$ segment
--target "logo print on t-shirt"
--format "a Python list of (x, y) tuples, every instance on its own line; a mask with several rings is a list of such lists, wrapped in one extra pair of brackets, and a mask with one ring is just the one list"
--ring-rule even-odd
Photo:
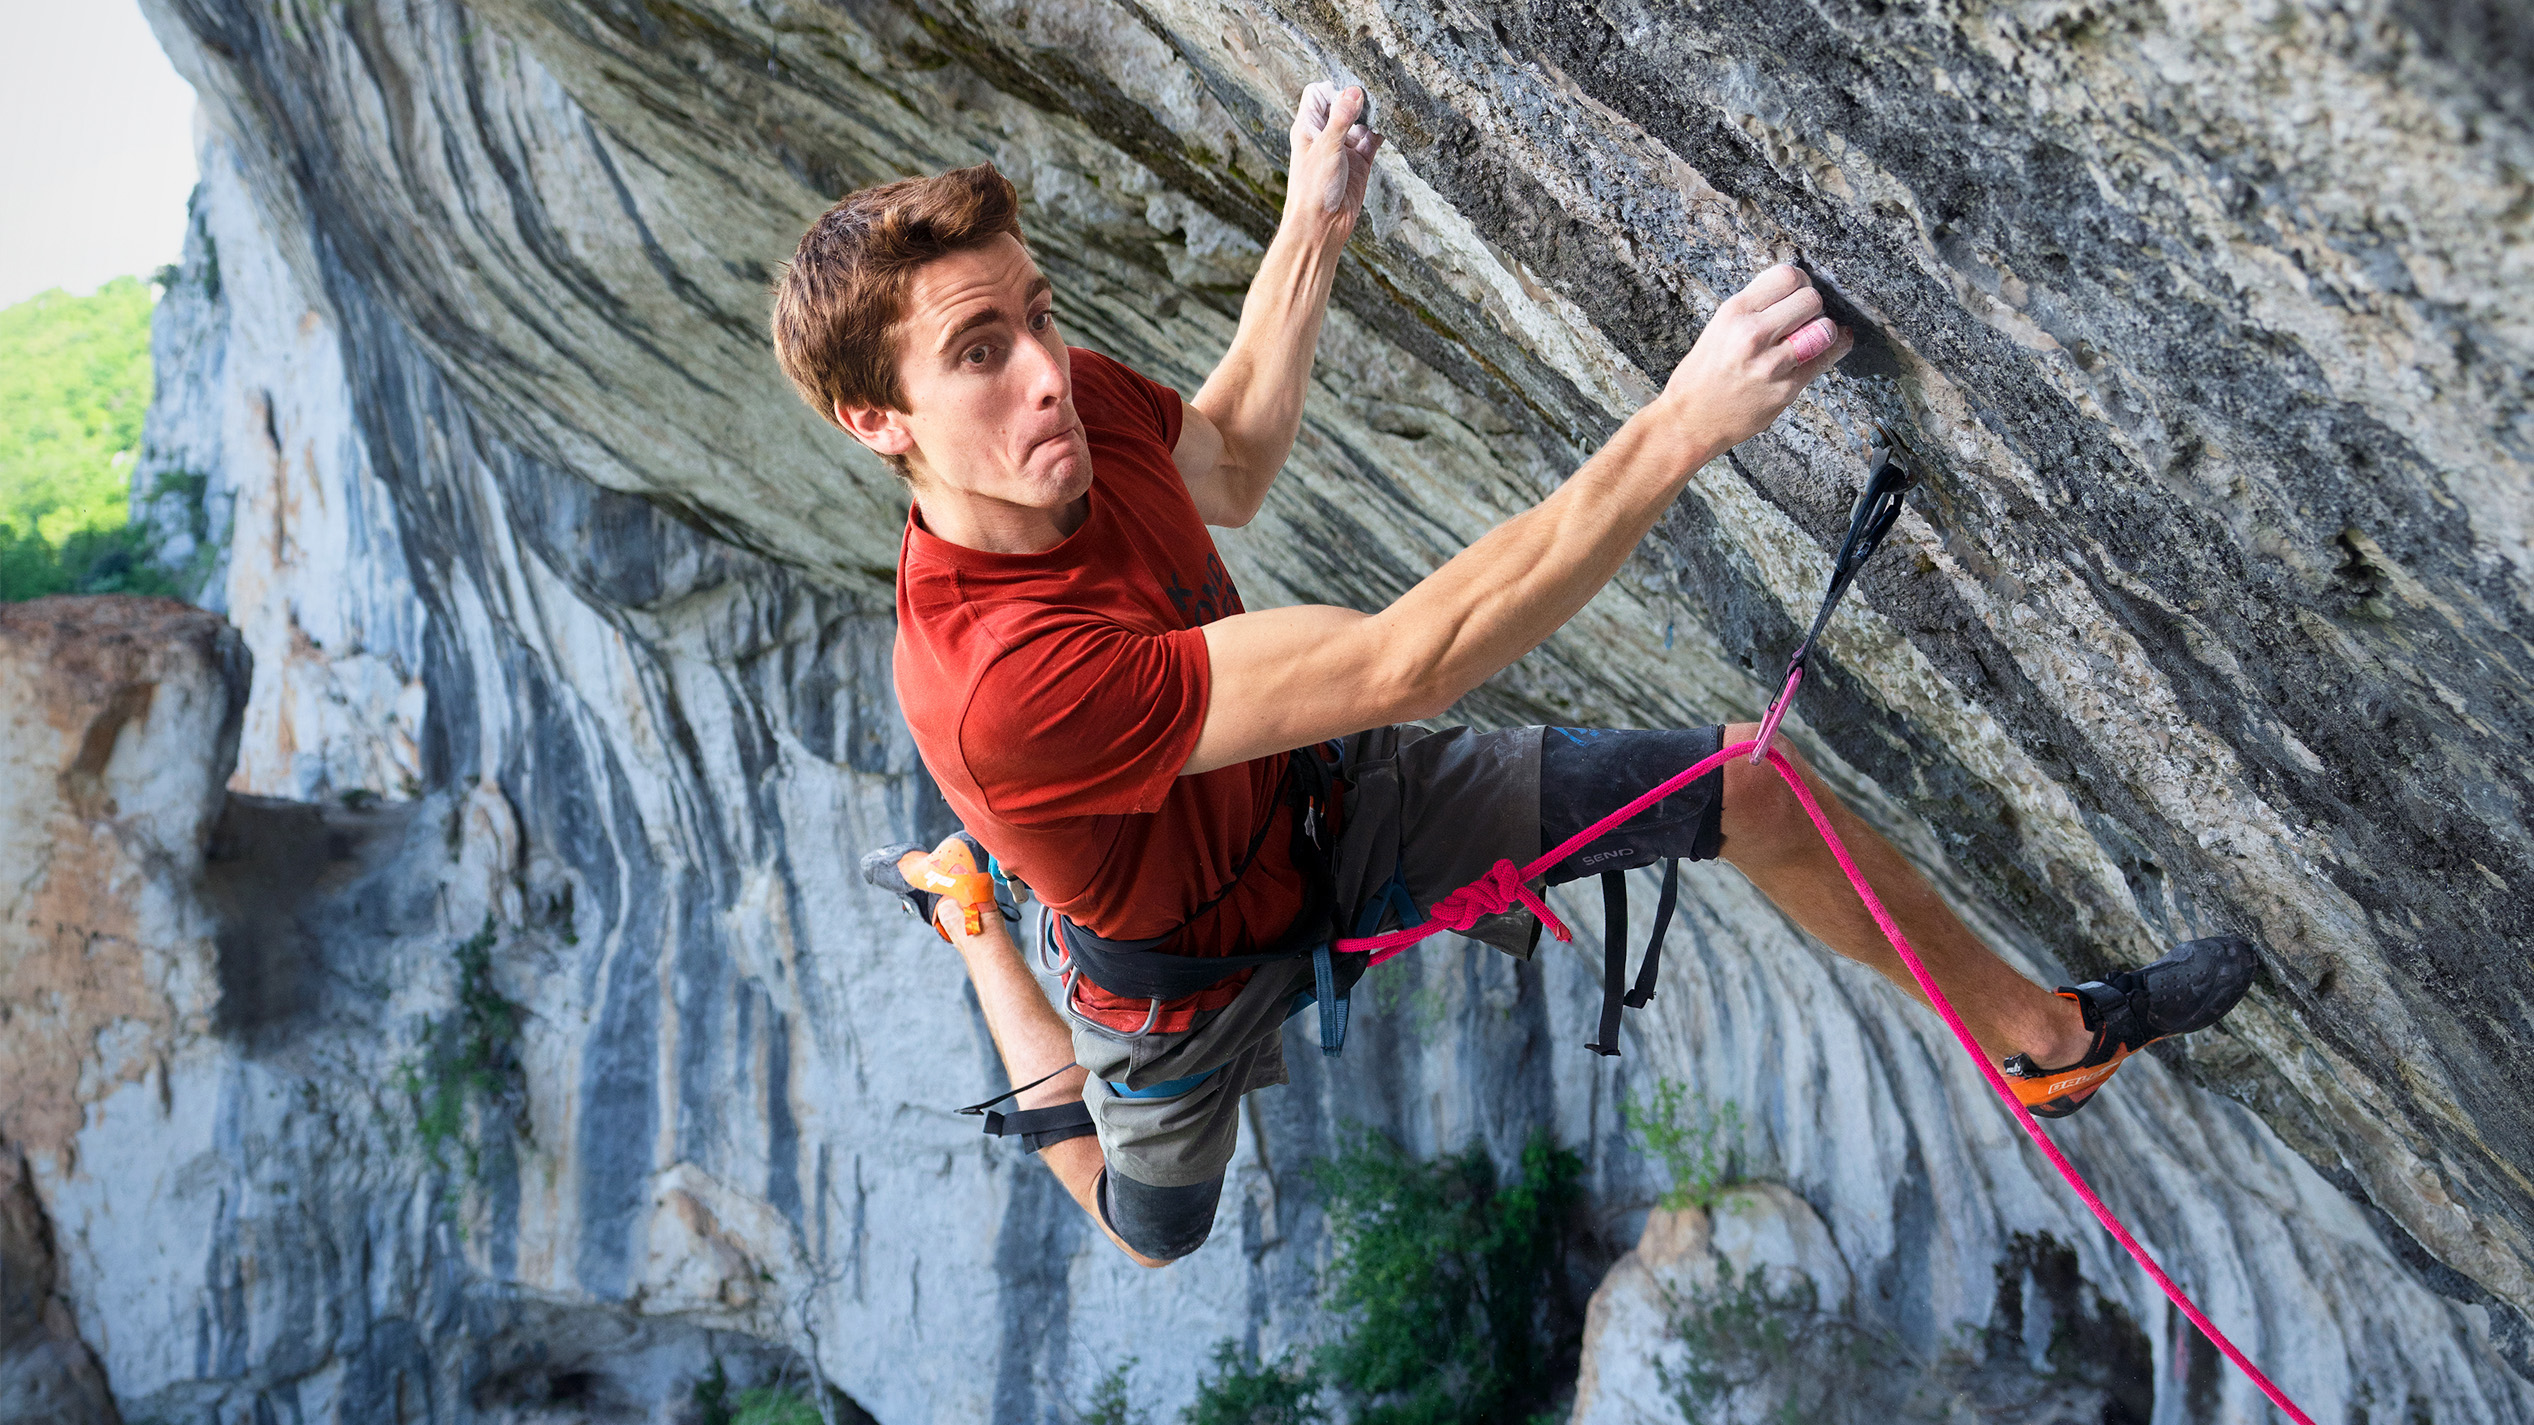
[(1175, 574), (1170, 576), (1167, 591), (1177, 610), (1190, 627), (1200, 626), (1224, 617), (1245, 611), (1229, 573), (1217, 554), (1210, 552), (1207, 557), (1204, 576), (1198, 589), (1190, 590), (1180, 584)]

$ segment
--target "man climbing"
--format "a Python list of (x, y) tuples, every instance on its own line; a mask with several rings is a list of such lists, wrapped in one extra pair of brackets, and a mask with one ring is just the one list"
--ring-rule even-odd
[[(1021, 1110), (987, 1126), (1023, 1135), (1088, 1213), (1137, 1261), (1156, 1267), (1196, 1249), (1210, 1231), (1244, 1093), (1285, 1081), (1280, 1023), (1307, 1003), (1338, 1010), (1362, 958), (1313, 952), (1331, 938), (1405, 926), (1500, 860), (1528, 861), (1681, 768), (1756, 729), (1432, 731), (1420, 726), (1542, 641), (1602, 588), (1698, 469), (1763, 428), (1852, 345), (1800, 270), (1776, 266), (1724, 302), (1662, 390), (1560, 488), (1478, 540), (1378, 614), (1318, 606), (1246, 611), (1205, 527), (1250, 521), (1295, 441), (1321, 319), (1382, 138), (1360, 124), (1362, 92), (1312, 85), (1293, 124), (1288, 197), (1225, 357), (1192, 400), (1059, 336), (1051, 290), (1022, 238), (1014, 190), (989, 164), (852, 193), (813, 224), (779, 284), (772, 329), (783, 368), (814, 408), (892, 464), (914, 495), (898, 567), (897, 693), (926, 764), (967, 830), (935, 847), (893, 846), (866, 859), (866, 873), (930, 919), (963, 956)], [(1813, 783), (1839, 832), (1977, 1038), (2040, 1113), (2074, 1112), (2137, 1047), (2215, 1022), (2244, 991), (2253, 952), (2234, 936), (2189, 942), (2153, 965), (2055, 995), (2012, 971), (1971, 934), (1888, 844)], [(1784, 783), (1738, 757), (1557, 865), (1546, 883), (1673, 858), (1726, 860), (1828, 946), (1918, 992)], [(1044, 901), (1066, 965), (1063, 1014), (1049, 1004), (995, 908), (985, 852)], [(1470, 934), (1527, 957), (1539, 926), (1519, 911), (1479, 920)]]

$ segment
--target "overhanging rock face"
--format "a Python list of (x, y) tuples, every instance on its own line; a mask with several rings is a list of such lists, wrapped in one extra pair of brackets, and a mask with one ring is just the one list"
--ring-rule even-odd
[[(2525, 760), (2534, 583), (2534, 130), (2521, 20), (2408, 6), (1622, 7), (430, 3), (388, 8), (150, 0), (155, 23), (214, 118), (196, 254), (168, 311), (217, 334), (152, 427), (237, 510), (219, 578), (252, 647), (292, 651), (292, 681), (245, 716), (325, 753), (242, 748), (240, 792), (414, 797), (454, 866), (512, 866), (513, 892), (469, 890), (525, 947), (499, 973), (530, 1019), (524, 1133), (433, 1270), (593, 1311), (688, 1317), (801, 1344), (882, 1420), (1039, 1417), (1132, 1352), (1170, 1397), (1215, 1337), (1305, 1332), (1314, 1225), (1296, 1170), (1354, 1112), (1430, 1145), (1548, 1125), (1590, 1149), (1600, 1202), (1645, 1197), (1611, 1105), (1663, 1072), (1746, 1106), (1753, 1164), (1818, 1210), (1858, 1285), (1851, 1309), (1936, 1353), (1956, 1323), (1989, 1324), (2018, 1234), (2051, 1234), (2132, 1318), (2165, 1381), (2194, 1349), (2020, 1147), (1936, 1026), (1853, 967), (1830, 964), (1726, 872), (1697, 879), (1692, 949), (1616, 1071), (1581, 1055), (1590, 979), (1575, 962), (1522, 970), (1436, 945), (1343, 1062), (1262, 1103), (1213, 1259), (1140, 1280), (1104, 1260), (1034, 1166), (994, 1158), (933, 1113), (994, 1080), (958, 992), (848, 879), (852, 851), (934, 817), (886, 695), (886, 581), (903, 507), (894, 483), (792, 399), (762, 338), (765, 283), (811, 215), (855, 185), (990, 158), (1016, 180), (1070, 336), (1192, 391), (1221, 349), (1278, 208), (1291, 97), (1313, 77), (1364, 81), (1392, 138), (1330, 321), (1301, 446), (1264, 517), (1223, 543), (1251, 599), (1379, 604), (1551, 485), (1659, 385), (1717, 300), (1774, 258), (1803, 260), (1866, 337), (1844, 371), (1698, 482), (1607, 596), (1465, 709), (1475, 719), (1651, 724), (1752, 716), (1816, 591), (1874, 420), (1902, 430), (1930, 478), (1834, 633), (1796, 729), (1832, 776), (2037, 973), (2090, 973), (2221, 926), (2261, 938), (2268, 971), (2241, 1011), (2062, 1133), (2146, 1237), (2310, 1406), (2523, 1420), (2534, 1266)], [(349, 1325), (327, 1359), (273, 1353), (247, 1327), (206, 1365), (140, 1352), (150, 1391), (268, 1393), (387, 1348)], [(206, 1047), (202, 1073), (387, 1076), (403, 1049), (385, 1032), (282, 1058), (271, 1026)], [(133, 1266), (57, 1219), (113, 1204), (36, 1163), (73, 1292), (109, 1293)], [(334, 1207), (311, 1227), (346, 1274), (357, 1244), (438, 1230)], [(281, 533), (312, 491), (333, 492), (313, 565)], [(414, 1309), (410, 1337), (463, 1341), (463, 1312)], [(1167, 1365), (1137, 1322), (1164, 1318), (1193, 1344)]]

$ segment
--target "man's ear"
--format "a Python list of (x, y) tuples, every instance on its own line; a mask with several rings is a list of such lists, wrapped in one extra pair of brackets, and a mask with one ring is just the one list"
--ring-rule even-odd
[(904, 413), (870, 406), (850, 406), (840, 400), (833, 407), (835, 420), (847, 433), (877, 453), (887, 456), (905, 456), (915, 445), (913, 434), (906, 425)]

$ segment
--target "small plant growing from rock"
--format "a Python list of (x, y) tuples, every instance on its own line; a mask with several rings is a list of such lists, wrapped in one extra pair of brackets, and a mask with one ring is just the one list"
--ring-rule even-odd
[(1329, 1417), (1317, 1402), (1321, 1384), (1307, 1366), (1291, 1352), (1271, 1363), (1242, 1352), (1229, 1337), (1217, 1343), (1213, 1354), (1214, 1376), (1200, 1376), (1195, 1401), (1181, 1414), (1181, 1425), (1324, 1425)]
[(1914, 1386), (1917, 1364), (1897, 1342), (1822, 1309), (1814, 1282), (1793, 1272), (1789, 1286), (1772, 1286), (1764, 1267), (1737, 1274), (1730, 1260), (1719, 1260), (1713, 1289), (1671, 1301), (1670, 1333), (1686, 1347), (1686, 1363), (1677, 1369), (1658, 1359), (1654, 1369), (1687, 1423), (1740, 1417), (1795, 1424), (1845, 1416), (1834, 1407), (1858, 1403), (1860, 1380), (1884, 1379)]
[(1348, 1398), (1356, 1425), (1445, 1425), (1449, 1422), (1527, 1418), (1571, 1379), (1571, 1351), (1579, 1334), (1560, 1315), (1556, 1292), (1568, 1216), (1579, 1194), (1580, 1160), (1539, 1131), (1525, 1147), (1517, 1175), (1504, 1182), (1482, 1145), (1429, 1161), (1418, 1161), (1380, 1135), (1361, 1131), (1339, 1156), (1313, 1166), (1335, 1248), (1323, 1304), (1350, 1319), (1345, 1333), (1317, 1353), (1318, 1375)]
[(762, 1386), (740, 1392), (733, 1403), (728, 1425), (825, 1425), (815, 1400), (801, 1390), (780, 1387)]
[(527, 1010), (502, 995), (492, 981), (492, 952), (497, 940), (493, 918), (488, 914), (481, 930), (451, 950), (457, 977), (456, 1003), (451, 1010), (425, 1023), (418, 1057), (401, 1062), (396, 1078), (413, 1106), (415, 1139), (430, 1167), (440, 1173), (458, 1172), (462, 1182), (481, 1180), (484, 1152), (496, 1125), (521, 1141), (528, 1140), (525, 1070), (518, 1049), (519, 1032)]
[[(1482, 1144), (1429, 1160), (1418, 1160), (1378, 1133), (1356, 1127), (1338, 1156), (1311, 1164), (1334, 1249), (1323, 1279), (1322, 1305), (1344, 1322), (1340, 1330), (1307, 1358), (1292, 1351), (1269, 1363), (1223, 1339), (1180, 1425), (1326, 1425), (1337, 1409), (1357, 1425), (1451, 1425), (1481, 1421), (1563, 1421), (1581, 1332), (1559, 1295), (1568, 1220), (1580, 1193), (1581, 1160), (1540, 1131), (1527, 1142), (1516, 1173), (1502, 1175)], [(1338, 1407), (1321, 1403), (1324, 1389), (1344, 1398)], [(1116, 1413), (1082, 1420), (1125, 1420)]]
[(1128, 1377), (1140, 1358), (1130, 1357), (1115, 1366), (1095, 1384), (1088, 1406), (1076, 1416), (1077, 1425), (1151, 1425), (1151, 1411), (1133, 1406), (1127, 1384)]
[(1622, 1122), (1648, 1152), (1664, 1164), (1671, 1186), (1657, 1199), (1662, 1209), (1711, 1208), (1722, 1192), (1737, 1181), (1731, 1169), (1742, 1131), (1741, 1110), (1733, 1099), (1711, 1106), (1705, 1094), (1668, 1077), (1658, 1080), (1649, 1101), (1632, 1099), (1621, 1107)]
[(820, 1411), (815, 1397), (783, 1379), (733, 1392), (722, 1361), (717, 1356), (692, 1388), (691, 1397), (695, 1406), (694, 1425), (838, 1425)]

